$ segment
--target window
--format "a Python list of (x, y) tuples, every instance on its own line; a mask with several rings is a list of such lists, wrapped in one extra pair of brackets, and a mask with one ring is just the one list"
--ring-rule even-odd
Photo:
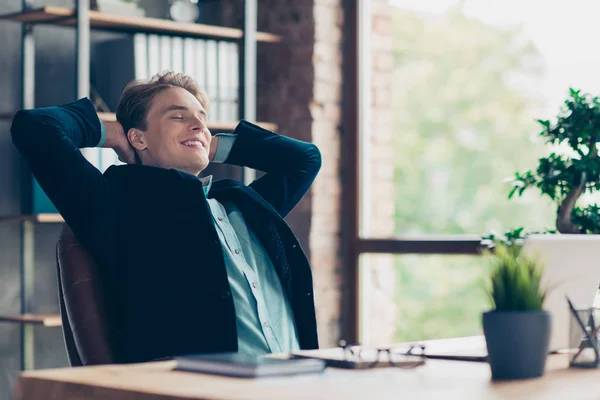
[(487, 271), (484, 258), (476, 255), (426, 255), (404, 254), (365, 254), (360, 256), (360, 271), (362, 294), (361, 342), (368, 344), (377, 344), (480, 335), (481, 312), (487, 307), (487, 299), (481, 285)]
[[(600, 7), (584, 0), (550, 2), (541, 13), (537, 1), (465, 0), (358, 0), (357, 5), (357, 130), (356, 149), (358, 186), (356, 237), (350, 253), (360, 297), (354, 304), (356, 334), (372, 343), (480, 334), (479, 314), (486, 305), (481, 286), (486, 264), (476, 253), (480, 235), (524, 226), (527, 232), (554, 228), (555, 206), (533, 190), (522, 198), (507, 199), (511, 187), (505, 180), (517, 172), (536, 167), (538, 158), (548, 153), (548, 147), (536, 137), (541, 129), (536, 119), (553, 119), (571, 87), (596, 94), (600, 93), (600, 58), (584, 39), (595, 36), (592, 19)], [(383, 311), (373, 304), (395, 306), (394, 318), (376, 314)], [(456, 303), (453, 296), (460, 296), (464, 304)], [(556, 21), (561, 21), (561, 29), (556, 29)]]

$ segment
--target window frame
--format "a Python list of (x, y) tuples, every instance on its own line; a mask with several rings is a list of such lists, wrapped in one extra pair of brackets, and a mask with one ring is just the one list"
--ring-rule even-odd
[(368, 133), (370, 98), (370, 58), (359, 56), (370, 51), (369, 42), (370, 30), (371, 0), (347, 0), (343, 2), (345, 15), (345, 46), (344, 74), (346, 78), (344, 85), (344, 130), (347, 134), (345, 138), (345, 169), (347, 173), (344, 188), (344, 206), (345, 222), (343, 234), (345, 294), (344, 298), (345, 318), (342, 330), (344, 339), (354, 342), (360, 342), (360, 255), (368, 253), (390, 254), (453, 255), (481, 255), (481, 238), (476, 235), (424, 235), (387, 238), (369, 238), (363, 235), (368, 217), (362, 210), (369, 183), (366, 179), (368, 168), (362, 161), (368, 157)]

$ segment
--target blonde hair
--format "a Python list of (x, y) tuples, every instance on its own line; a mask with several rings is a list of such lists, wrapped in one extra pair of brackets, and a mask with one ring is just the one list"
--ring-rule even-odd
[(184, 74), (171, 71), (156, 74), (149, 80), (136, 80), (128, 84), (124, 89), (120, 97), (117, 108), (116, 115), (117, 120), (122, 126), (126, 135), (130, 128), (147, 129), (147, 115), (153, 99), (158, 94), (167, 88), (179, 87), (184, 89), (196, 97), (208, 113), (209, 100), (205, 92), (192, 77)]

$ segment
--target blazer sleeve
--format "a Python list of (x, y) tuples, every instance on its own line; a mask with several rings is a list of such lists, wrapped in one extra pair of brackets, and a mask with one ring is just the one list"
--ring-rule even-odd
[(248, 167), (265, 172), (263, 176), (248, 185), (263, 198), (279, 213), (282, 218), (288, 215), (310, 188), (321, 167), (321, 153), (316, 145), (287, 137), (267, 130), (242, 119), (234, 131), (235, 139), (225, 162), (229, 164)]
[(106, 234), (105, 230), (107, 222), (105, 217), (109, 206), (109, 194), (108, 185), (102, 173), (83, 156), (79, 149), (98, 145), (102, 138), (102, 126), (90, 99), (84, 98), (74, 102), (58, 106), (19, 111), (15, 116), (11, 128), (12, 141), (29, 166), (35, 178), (78, 238), (86, 246), (91, 245), (98, 235)]

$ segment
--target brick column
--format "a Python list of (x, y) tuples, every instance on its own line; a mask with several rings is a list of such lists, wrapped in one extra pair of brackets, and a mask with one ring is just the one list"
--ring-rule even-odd
[(314, 72), (313, 97), (310, 106), (312, 121), (313, 142), (320, 147), (323, 157), (323, 165), (321, 174), (313, 188), (310, 242), (311, 258), (315, 279), (317, 313), (322, 345), (336, 345), (340, 336), (342, 291), (343, 281), (342, 277), (341, 234), (341, 195), (342, 191), (341, 170), (341, 138), (340, 134), (341, 116), (342, 68), (342, 35), (343, 11), (339, 0), (316, 0), (314, 6), (315, 35), (314, 40), (314, 53), (312, 59)]
[(282, 134), (315, 143), (321, 151), (323, 160), (322, 169), (308, 194), (287, 219), (309, 255), (313, 272), (317, 318), (321, 347), (336, 345), (340, 335), (342, 278), (341, 273), (340, 213), (342, 185), (340, 171), (341, 135), (342, 43), (343, 12), (340, 0), (287, 1), (272, 0), (259, 2), (259, 28), (285, 36), (285, 43), (275, 45), (259, 44), (259, 56), (258, 83), (259, 103), (258, 112), (260, 119), (278, 123)]

